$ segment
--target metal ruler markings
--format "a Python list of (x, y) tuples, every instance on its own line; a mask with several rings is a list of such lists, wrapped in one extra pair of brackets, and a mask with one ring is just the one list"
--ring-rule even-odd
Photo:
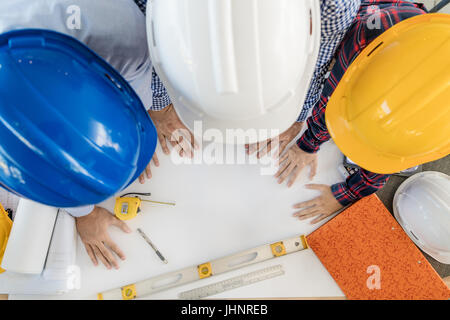
[(269, 279), (279, 276), (284, 275), (284, 270), (282, 269), (282, 265), (278, 265), (269, 267), (245, 274), (241, 275), (209, 285), (197, 288), (180, 293), (179, 296), (181, 299), (190, 300), (199, 299), (207, 297), (227, 291), (252, 284)]

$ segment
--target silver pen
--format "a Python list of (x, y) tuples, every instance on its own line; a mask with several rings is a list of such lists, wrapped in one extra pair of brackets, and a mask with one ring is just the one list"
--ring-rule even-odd
[(139, 233), (144, 239), (152, 248), (160, 259), (166, 264), (168, 263), (168, 262), (156, 247), (147, 236), (140, 228), (137, 228), (137, 230)]

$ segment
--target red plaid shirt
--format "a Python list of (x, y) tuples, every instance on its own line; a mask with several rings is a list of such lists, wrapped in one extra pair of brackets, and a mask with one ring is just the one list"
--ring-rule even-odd
[[(348, 67), (368, 44), (388, 29), (401, 21), (417, 15), (426, 13), (423, 5), (406, 1), (394, 0), (389, 1), (371, 0), (362, 1), (359, 12), (353, 23), (339, 47), (335, 56), (336, 62), (332, 69), (329, 77), (325, 83), (320, 99), (314, 107), (312, 114), (307, 121), (308, 128), (297, 142), (298, 146), (306, 152), (313, 153), (317, 152), (321, 144), (327, 141), (331, 138), (325, 123), (325, 112), (328, 101)], [(331, 188), (336, 199), (345, 206), (373, 193), (384, 186), (390, 176), (370, 172), (361, 168), (358, 172), (348, 177), (345, 182), (334, 184)]]

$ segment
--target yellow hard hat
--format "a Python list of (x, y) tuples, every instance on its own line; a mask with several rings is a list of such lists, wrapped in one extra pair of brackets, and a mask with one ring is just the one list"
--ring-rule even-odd
[[(1, 204), (0, 205), (0, 266), (6, 247), (6, 246), (12, 226), (12, 222), (8, 215)], [(4, 272), (5, 270), (0, 267), (0, 273)]]
[(328, 103), (325, 116), (327, 127), (336, 144), (346, 156), (363, 168), (381, 174), (394, 173), (417, 165), (444, 157), (450, 153), (450, 14), (425, 14), (407, 19), (392, 27), (369, 44), (359, 55), (347, 70)]

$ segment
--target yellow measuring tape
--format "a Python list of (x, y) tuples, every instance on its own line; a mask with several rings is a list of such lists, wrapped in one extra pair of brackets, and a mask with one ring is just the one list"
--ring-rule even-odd
[[(152, 195), (149, 193), (128, 193), (116, 198), (115, 206), (114, 208), (114, 212), (117, 218), (121, 220), (129, 220), (137, 216), (140, 211), (140, 208), (142, 201), (156, 204), (169, 205), (175, 206), (175, 203), (167, 202), (156, 201), (152, 200), (142, 199), (137, 196), (136, 195), (148, 196)], [(128, 195), (135, 195), (131, 197), (125, 197)]]

